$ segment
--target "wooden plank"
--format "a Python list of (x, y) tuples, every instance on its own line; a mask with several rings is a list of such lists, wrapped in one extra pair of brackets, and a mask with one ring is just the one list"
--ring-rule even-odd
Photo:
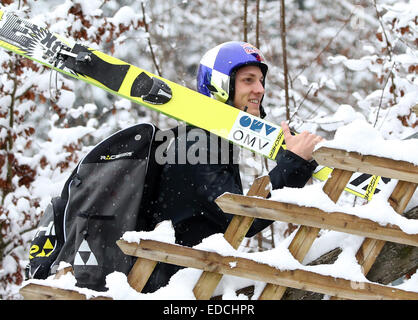
[(418, 167), (409, 162), (368, 155), (362, 155), (356, 152), (348, 152), (344, 150), (322, 147), (314, 151), (313, 156), (316, 161), (322, 165), (335, 168), (356, 172), (360, 172), (411, 182), (418, 183)]
[(335, 203), (336, 203), (344, 190), (351, 177), (353, 173), (353, 172), (345, 170), (339, 169), (337, 168), (332, 171), (330, 176), (328, 180), (326, 182), (323, 188), (324, 193), (327, 194), (330, 199), (331, 200)]
[(54, 279), (58, 279), (67, 274), (68, 273), (70, 273), (74, 275), (73, 267), (72, 266), (68, 266), (62, 269), (59, 269), (56, 273), (54, 277)]
[[(33, 283), (29, 283), (20, 289), (19, 293), (23, 296), (25, 300), (86, 300), (86, 296), (78, 291), (58, 288), (45, 285), (37, 284)], [(88, 300), (112, 300), (111, 298), (103, 296), (97, 296)]]
[[(253, 223), (254, 218), (252, 217), (241, 216), (235, 215), (232, 219), (223, 237), (230, 243), (233, 248), (237, 249)], [(197, 300), (208, 300), (213, 294), (222, 277), (222, 274), (204, 271), (194, 287), (193, 292)], [(247, 196), (257, 196), (265, 198), (269, 193), (269, 188), (268, 188), (270, 181), (269, 176), (266, 176), (255, 179), (249, 191), (248, 190)]]
[(128, 275), (127, 279), (130, 286), (138, 292), (141, 292), (145, 286), (155, 267), (157, 263), (156, 261), (141, 258), (137, 258), (136, 262), (131, 269)]
[[(378, 257), (384, 246), (386, 241), (368, 238), (366, 238), (363, 242), (361, 246), (358, 250), (356, 254), (356, 258), (358, 262), (361, 267), (364, 274), (367, 275)], [(397, 213), (402, 214), (413, 195), (417, 187), (417, 184), (399, 180), (388, 200), (388, 201)], [(330, 299), (334, 300), (338, 299), (337, 297), (333, 297)]]
[(418, 246), (418, 234), (410, 234), (403, 232), (397, 225), (389, 225), (383, 226), (374, 221), (341, 212), (326, 212), (314, 207), (306, 207), (288, 203), (283, 203), (277, 201), (254, 198), (231, 194), (225, 194), (216, 200), (218, 204), (225, 212), (233, 212), (237, 214), (272, 220), (281, 221), (295, 224), (306, 225), (312, 227), (327, 229), (363, 236), (375, 239), (388, 241), (410, 245)]
[(369, 238), (365, 238), (361, 246), (358, 250), (356, 254), (356, 258), (358, 262), (362, 269), (362, 272), (366, 275), (371, 268), (374, 262), (377, 258), (383, 247), (386, 242), (387, 241)]
[[(224, 235), (225, 239), (230, 243), (233, 248), (237, 249), (248, 231), (249, 230), (254, 219), (250, 217), (237, 216), (235, 215), (231, 221)], [(252, 186), (248, 192), (246, 196), (256, 196), (262, 198), (266, 198), (270, 191), (269, 187), (270, 181), (269, 176), (265, 176), (260, 178), (255, 179)]]
[[(275, 268), (269, 265), (257, 262), (250, 259), (228, 256), (223, 256), (213, 252), (209, 252), (192, 248), (150, 240), (142, 240), (139, 244), (118, 240), (117, 243), (124, 253), (128, 255), (133, 255), (148, 259), (154, 259), (162, 262), (214, 272), (252, 279), (257, 281), (261, 281), (294, 288), (307, 290), (350, 299), (371, 299), (375, 300), (380, 299), (400, 299), (404, 300), (409, 299), (418, 300), (418, 293), (397, 289), (390, 287), (373, 283), (365, 282), (354, 282), (349, 280), (327, 276), (317, 273), (299, 269), (282, 271)], [(234, 267), (231, 267), (231, 263), (234, 263)]]
[[(304, 261), (303, 260), (317, 236), (320, 230), (320, 228), (313, 226), (306, 225), (302, 225), (299, 229), (297, 233), (289, 246), (289, 250), (295, 258), (300, 262)], [(331, 176), (324, 185), (323, 190), (329, 197), (333, 202), (337, 202), (338, 199), (342, 193), (353, 173), (348, 171), (338, 169), (334, 169), (331, 174)]]
[(415, 192), (417, 188), (418, 184), (404, 181), (398, 181), (398, 182), (388, 200), (389, 203), (393, 208), (396, 212), (402, 215), (404, 212), (408, 204)]
[[(320, 230), (320, 228), (303, 225), (299, 227), (299, 228), (288, 249), (293, 256), (300, 262), (302, 262), (318, 235)], [(352, 175), (352, 172), (339, 169), (334, 169), (325, 184), (323, 190), (333, 202), (337, 202), (345, 187)], [(259, 298), (261, 300), (278, 300), (282, 298), (287, 288), (282, 286), (278, 286), (270, 283), (267, 283)]]
[[(356, 255), (357, 260), (362, 267), (364, 274), (368, 275), (367, 274), (370, 270), (372, 266), (382, 249), (385, 243), (385, 241), (374, 239), (366, 238), (363, 242)], [(398, 182), (391, 195), (388, 200), (390, 204), (394, 209), (397, 213), (402, 214), (406, 208), (415, 191), (417, 187), (417, 184), (403, 181), (398, 181)]]

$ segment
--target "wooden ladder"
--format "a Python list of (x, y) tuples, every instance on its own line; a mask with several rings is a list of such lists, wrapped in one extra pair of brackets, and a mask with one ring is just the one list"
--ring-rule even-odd
[[(212, 252), (151, 240), (141, 240), (139, 244), (118, 239), (117, 243), (125, 254), (138, 257), (136, 262), (128, 276), (128, 283), (140, 293), (155, 267), (157, 261), (174, 264), (185, 267), (197, 268), (203, 271), (193, 290), (196, 299), (210, 299), (223, 274), (248, 278), (267, 283), (259, 299), (280, 299), (288, 287), (322, 293), (336, 298), (357, 299), (418, 299), (418, 293), (399, 289), (370, 282), (356, 282), (299, 269), (282, 271), (266, 264), (234, 256), (225, 256)], [(224, 235), (233, 248), (238, 248), (255, 218), (259, 218), (292, 223), (301, 225), (288, 248), (297, 261), (302, 262), (322, 228), (359, 235), (366, 237), (356, 256), (366, 275), (386, 241), (390, 241), (414, 246), (418, 246), (418, 234), (407, 234), (394, 225), (382, 226), (376, 222), (341, 212), (325, 212), (315, 207), (306, 207), (265, 199), (269, 192), (269, 177), (265, 176), (255, 180), (251, 188), (246, 196), (226, 193), (215, 201), (224, 212), (235, 214)], [(348, 152), (336, 149), (320, 148), (314, 152), (314, 157), (319, 164), (335, 168), (322, 189), (332, 201), (337, 202), (353, 172), (363, 172), (399, 180), (388, 201), (395, 211), (402, 214), (416, 189), (418, 181), (418, 167), (407, 162), (372, 156), (364, 156), (354, 152)], [(53, 298), (55, 294), (59, 299), (82, 298), (82, 294), (68, 291), (68, 297), (59, 289), (45, 285), (29, 283), (19, 291), (26, 298)]]

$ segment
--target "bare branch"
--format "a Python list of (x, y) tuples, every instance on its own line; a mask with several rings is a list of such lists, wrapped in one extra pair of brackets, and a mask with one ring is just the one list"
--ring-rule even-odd
[(150, 50), (153, 62), (159, 76), (162, 76), (162, 74), (160, 70), (160, 68), (157, 62), (156, 57), (154, 53), (151, 41), (150, 33), (149, 32), (149, 28), (148, 24), (146, 20), (146, 16), (144, 3), (145, 2), (141, 1), (141, 5), (143, 17), (143, 21), (146, 33), (147, 33), (148, 37), (148, 43)]
[(374, 5), (377, 17), (386, 41), (387, 46), (390, 59), (391, 61), (392, 59), (392, 48), (391, 43), (390, 43), (385, 29), (382, 21), (381, 16), (377, 8), (377, 5), (376, 0), (373, 0)]
[(260, 41), (259, 37), (260, 31), (260, 17), (259, 19), (260, 11), (260, 0), (256, 0), (256, 47), (259, 48), (260, 48)]
[(393, 82), (393, 77), (392, 79), (393, 74), (392, 70), (393, 70), (395, 63), (393, 63), (390, 71), (388, 76), (387, 77), (380, 97), (379, 104), (377, 112), (375, 121), (374, 126), (375, 127), (378, 121), (379, 114), (381, 109), (383, 99), (384, 91), (386, 87), (390, 77), (391, 78)]
[(244, 8), (243, 25), (243, 31), (244, 41), (247, 42), (248, 37), (247, 32), (248, 34), (247, 15), (248, 17), (247, 9), (248, 11), (248, 0), (244, 0)]
[(329, 48), (332, 43), (338, 36), (346, 26), (351, 19), (354, 13), (354, 11), (353, 11), (348, 18), (340, 28), (334, 36), (330, 39), (326, 45), (318, 54), (315, 58), (311, 60), (311, 62), (307, 65), (303, 66), (302, 70), (294, 77), (294, 79), (298, 78), (306, 69), (312, 66), (313, 62), (318, 60), (321, 55)]
[(281, 41), (282, 43), (283, 61), (284, 76), (285, 92), (286, 116), (287, 121), (288, 120), (290, 119), (289, 102), (289, 96), (288, 69), (287, 62), (286, 41), (286, 35), (285, 14), (285, 7), (284, 0), (281, 0), (280, 14), (281, 24)]

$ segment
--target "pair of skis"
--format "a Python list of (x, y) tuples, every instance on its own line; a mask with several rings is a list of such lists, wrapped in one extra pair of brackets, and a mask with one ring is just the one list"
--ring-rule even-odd
[[(283, 131), (280, 126), (264, 120), (220, 102), (180, 85), (155, 75), (144, 70), (96, 50), (92, 49), (60, 36), (25, 19), (20, 18), (11, 12), (0, 11), (0, 46), (69, 76), (90, 83), (111, 93), (130, 100), (136, 103), (192, 125), (201, 128), (270, 159), (275, 160), (280, 149), (284, 147)], [(391, 180), (361, 173), (354, 173), (345, 190), (368, 200)], [(333, 169), (326, 167), (320, 167), (313, 173), (314, 177), (323, 181), (327, 180)], [(196, 113), (196, 106), (200, 108)]]

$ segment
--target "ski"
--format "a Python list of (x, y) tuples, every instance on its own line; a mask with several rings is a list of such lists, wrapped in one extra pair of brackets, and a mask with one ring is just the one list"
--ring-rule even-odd
[[(28, 20), (19, 17), (12, 12), (0, 10), (0, 46), (6, 49), (68, 76), (84, 81), (121, 97), (170, 117), (211, 132), (240, 146), (262, 155), (272, 160), (276, 160), (280, 149), (285, 148), (283, 130), (277, 125), (210, 98), (195, 91), (175, 83), (111, 56), (51, 32), (46, 28), (37, 25)], [(359, 175), (354, 176), (345, 190), (368, 200), (382, 187), (378, 183), (383, 180), (378, 177), (366, 177), (360, 186), (356, 184)], [(327, 180), (333, 169), (322, 167), (312, 175), (316, 178), (323, 181)], [(199, 112), (194, 112), (199, 105)], [(367, 187), (363, 187), (366, 180)]]

